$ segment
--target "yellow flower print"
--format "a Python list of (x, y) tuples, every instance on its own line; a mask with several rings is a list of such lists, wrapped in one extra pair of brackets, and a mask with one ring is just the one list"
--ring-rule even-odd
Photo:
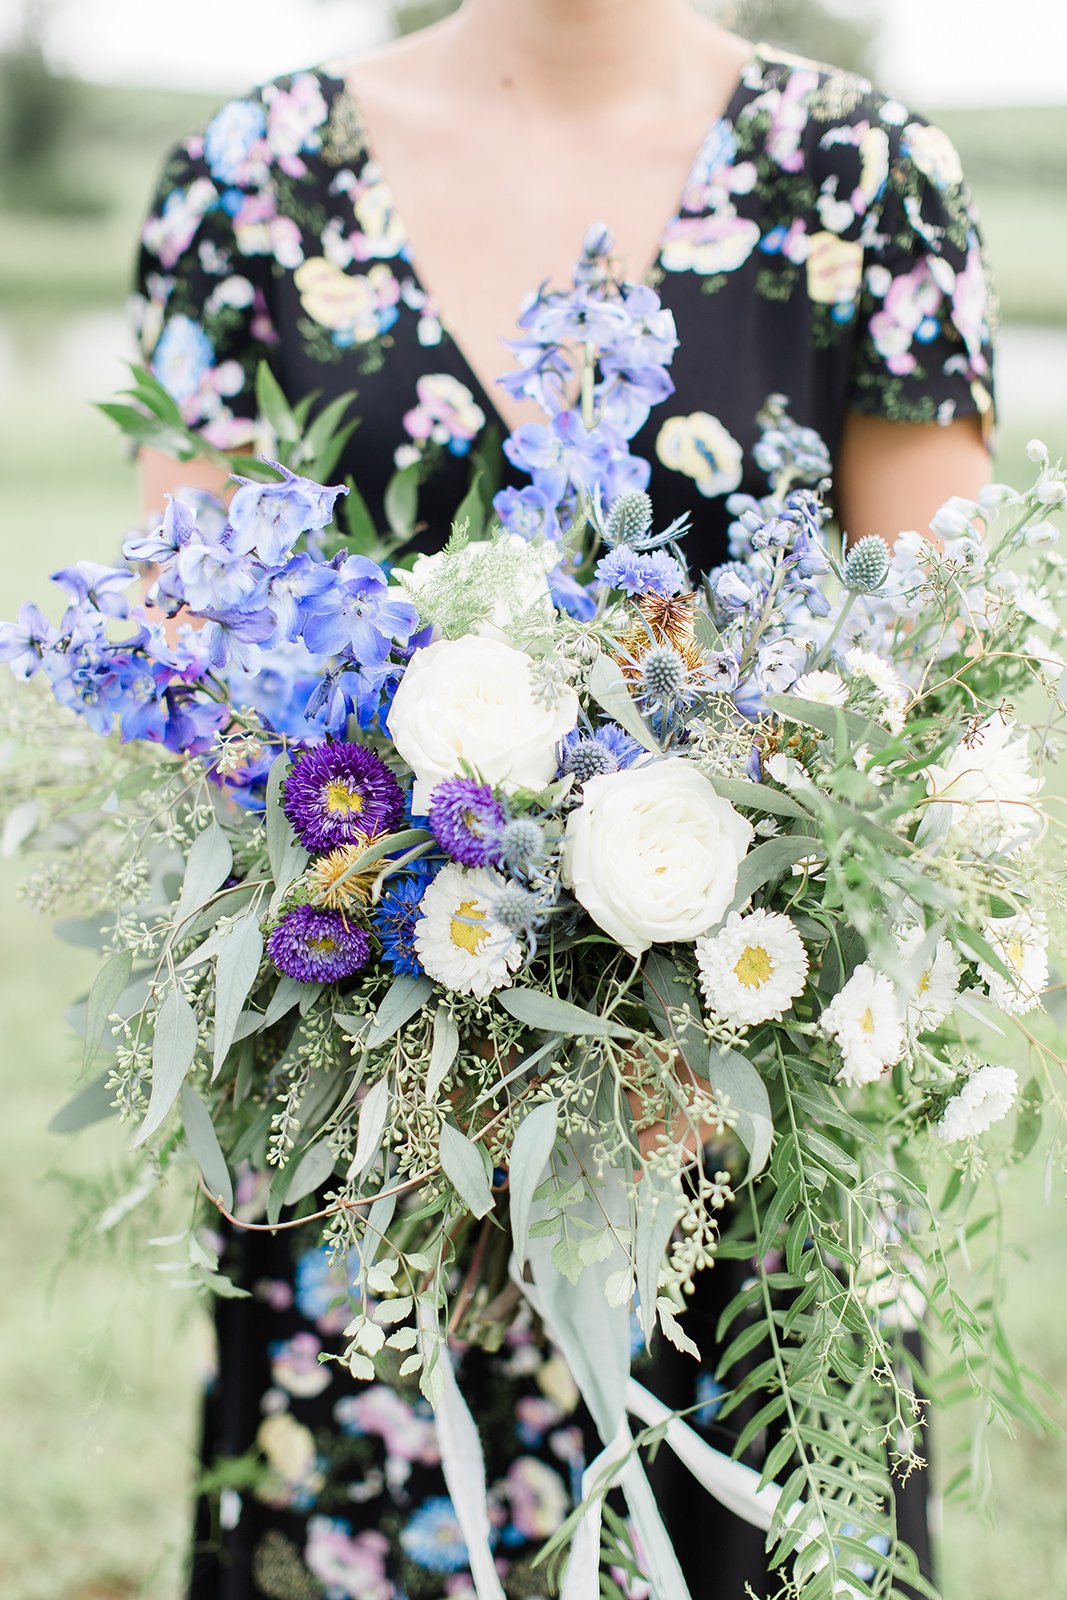
[(354, 204), (355, 218), (362, 236), (361, 253), (368, 257), (381, 258), (395, 257), (403, 249), (405, 241), (403, 229), (395, 212), (391, 191), (383, 181), (376, 181), (369, 184), (359, 195)]
[(958, 153), (948, 136), (939, 128), (910, 122), (905, 131), (905, 147), (918, 170), (940, 189), (947, 189), (959, 185), (963, 179), (962, 167)]
[(729, 494), (741, 484), (743, 455), (741, 446), (729, 433), (718, 419), (705, 412), (699, 411), (688, 415), (669, 418), (660, 429), (656, 443), (656, 453), (661, 463), (692, 478), (699, 493), (706, 497)]
[(860, 175), (859, 188), (868, 205), (878, 194), (887, 180), (889, 169), (889, 146), (888, 135), (883, 128), (871, 126), (863, 134), (859, 145), (860, 165)]
[(810, 300), (824, 304), (840, 304), (855, 300), (859, 290), (862, 271), (863, 249), (859, 242), (843, 240), (830, 231), (820, 231), (810, 236), (807, 260), (807, 287)]
[(271, 1478), (262, 1488), (258, 1496), (270, 1504), (288, 1505), (296, 1496), (316, 1494), (323, 1484), (323, 1476), (317, 1465), (315, 1442), (311, 1431), (287, 1412), (277, 1412), (264, 1419), (257, 1432), (256, 1440), (271, 1470)]
[(304, 309), (312, 320), (335, 332), (346, 332), (355, 343), (367, 342), (380, 332), (382, 308), (393, 305), (396, 298), (396, 282), (389, 268), (379, 263), (364, 274), (347, 274), (323, 257), (312, 257), (301, 264), (293, 276)]

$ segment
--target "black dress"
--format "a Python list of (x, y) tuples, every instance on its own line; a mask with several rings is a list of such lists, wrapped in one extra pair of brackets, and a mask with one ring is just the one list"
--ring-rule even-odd
[[(974, 212), (953, 148), (941, 132), (853, 76), (757, 48), (696, 156), (650, 276), (678, 327), (673, 396), (654, 410), (632, 447), (649, 461), (658, 522), (691, 512), (688, 557), (701, 570), (726, 557), (727, 495), (767, 490), (751, 458), (757, 411), (770, 392), (784, 393), (797, 420), (818, 429), (834, 453), (846, 410), (944, 424), (973, 412), (992, 423), (992, 299)], [(438, 548), (469, 482), (473, 458), (504, 481), (519, 482), (499, 452), (506, 427), (420, 282), (384, 176), (366, 151), (358, 108), (339, 77), (319, 69), (282, 78), (230, 103), (172, 155), (143, 233), (138, 302), (142, 350), (193, 426), (227, 449), (256, 443), (254, 370), (265, 357), (291, 401), (317, 389), (323, 402), (354, 388), (361, 420), (342, 461), (379, 521), (386, 482), (398, 466), (420, 461), (422, 548)], [(419, 1396), (402, 1382), (359, 1383), (315, 1358), (349, 1321), (344, 1270), (302, 1232), (229, 1237), (229, 1268), (253, 1296), (219, 1305), (219, 1373), (206, 1401), (204, 1455), (209, 1491), (200, 1498), (193, 1590), (196, 1600), (468, 1600), (473, 1594), (462, 1540), (443, 1485), (431, 1419)], [(463, 1355), (463, 1377), (486, 1442), (496, 1552), (508, 1600), (530, 1600), (549, 1591), (533, 1555), (568, 1512), (591, 1440), (566, 1369), (521, 1328), (500, 1353)], [(657, 1489), (697, 1600), (742, 1600), (745, 1583), (768, 1590), (760, 1536), (708, 1501), (684, 1471), (661, 1465)], [(726, 1263), (705, 1276), (690, 1322), (708, 1353), (707, 1367), (664, 1357), (650, 1381), (677, 1404), (702, 1404), (694, 1422), (724, 1449), (739, 1419), (717, 1425), (713, 1330), (718, 1312), (735, 1291), (740, 1270)], [(922, 1491), (904, 1496), (905, 1532), (926, 1550)]]

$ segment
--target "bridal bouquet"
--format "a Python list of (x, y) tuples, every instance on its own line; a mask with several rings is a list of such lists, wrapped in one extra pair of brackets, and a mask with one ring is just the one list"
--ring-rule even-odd
[[(834, 552), (822, 496), (829, 465), (822, 442), (770, 396), (757, 453), (767, 496), (732, 502), (731, 560), (702, 576), (687, 572), (677, 524), (659, 529), (630, 440), (668, 384), (674, 329), (652, 290), (615, 282), (594, 237), (567, 292), (543, 291), (526, 306), (511, 389), (540, 400), (549, 420), (517, 429), (504, 449), (532, 483), (500, 493), (488, 526), (471, 500), (440, 553), (402, 568), (340, 526), (345, 493), (280, 464), (267, 482), (241, 477), (230, 502), (174, 498), (161, 524), (126, 542), (127, 568), (82, 562), (55, 575), (67, 607), (56, 625), (30, 604), (0, 630), (0, 654), (21, 678), (44, 678), (63, 717), (26, 698), (9, 715), (28, 737), (7, 775), (10, 836), (54, 851), (30, 892), (104, 952), (98, 977), (76, 1013), (87, 1069), (109, 1060), (55, 1121), (66, 1130), (116, 1114), (131, 1125), (135, 1169), (117, 1216), (169, 1175), (196, 1174), (205, 1205), (240, 1226), (320, 1226), (354, 1275), (345, 1360), (355, 1379), (414, 1374), (438, 1414), (445, 1470), (481, 1600), (497, 1594), (474, 1429), (445, 1351), (449, 1335), (494, 1344), (528, 1300), (567, 1360), (606, 1447), (585, 1476), (586, 1500), (558, 1537), (567, 1599), (597, 1595), (601, 1498), (620, 1483), (658, 1600), (687, 1593), (634, 1446), (664, 1438), (715, 1491), (741, 1501), (804, 1596), (889, 1594), (901, 1580), (927, 1591), (893, 1526), (889, 1478), (917, 1466), (923, 1396), (959, 1396), (991, 1416), (1040, 1417), (1002, 1331), (995, 1292), (966, 1298), (984, 1226), (983, 1175), (1036, 1143), (1044, 1103), (1059, 1097), (1058, 1058), (1035, 1030), (1064, 893), (1047, 785), (1062, 713), (1058, 610), (1067, 584), (1052, 517), (1067, 498), (1067, 477), (1035, 443), (1035, 485), (947, 503), (931, 530)], [(696, 1276), (725, 1255), (750, 1260), (752, 1273), (720, 1324), (721, 1416), (756, 1401), (737, 1448), (770, 1437), (761, 1474), (724, 1462), (631, 1376), (631, 1323), (698, 1356), (684, 1310)], [(142, 437), (178, 425), (161, 390), (141, 373), (131, 409)], [(199, 1227), (189, 1232), (182, 1280), (232, 1294)], [(927, 1325), (930, 1371), (904, 1338), (914, 1314)], [(300, 432), (270, 391), (278, 438)], [(145, 562), (148, 605), (130, 598)]]

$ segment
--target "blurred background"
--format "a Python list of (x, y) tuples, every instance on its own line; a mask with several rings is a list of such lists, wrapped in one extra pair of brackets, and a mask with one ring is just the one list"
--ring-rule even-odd
[[(79, 555), (109, 561), (135, 516), (135, 481), (128, 453), (90, 401), (111, 397), (130, 351), (124, 313), (139, 223), (169, 145), (208, 117), (226, 94), (292, 68), (371, 49), (451, 8), (438, 2), (391, 5), (379, 0), (7, 0), (0, 0), (0, 613), (11, 617), (23, 597), (43, 598), (47, 573)], [(204, 1315), (87, 1229), (70, 1236), (124, 1142), (95, 1130), (90, 1148), (46, 1134), (46, 1122), (76, 1081), (77, 1060), (61, 1007), (87, 976), (90, 962), (14, 899), (21, 864), (0, 862), (0, 1061), (8, 1105), (0, 1154), (0, 1272), (6, 1288), (0, 1321), (0, 1535), (0, 1592), (14, 1600), (177, 1600), (195, 1458), (195, 1386), (208, 1349)], [(945, 128), (957, 143), (979, 206), (1002, 298), (999, 476), (1020, 483), (1030, 476), (1023, 445), (1038, 434), (1059, 454), (1067, 445), (1067, 8), (1058, 0), (755, 0), (729, 9), (737, 32), (863, 72)], [(1067, 1445), (1006, 1436), (995, 1443), (997, 1521), (950, 1501), (944, 1511), (941, 1557), (946, 1600), (991, 1600), (1067, 1594)], [(1067, 1260), (1060, 1183), (1045, 1198), (1040, 1162), (1004, 1185), (1011, 1248), (1005, 1314), (1025, 1358), (1060, 1388), (1067, 1387)], [(969, 1442), (951, 1418), (938, 1427), (939, 1479), (947, 1482)]]

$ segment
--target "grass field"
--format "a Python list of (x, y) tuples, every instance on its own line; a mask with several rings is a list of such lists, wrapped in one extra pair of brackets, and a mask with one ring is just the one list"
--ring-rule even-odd
[[(121, 1138), (60, 1142), (44, 1126), (77, 1078), (75, 1049), (61, 1017), (62, 1003), (85, 981), (88, 963), (13, 899), (19, 871), (5, 862), (0, 867), (0, 1066), (9, 1106), (0, 1138), (0, 1266), (7, 1289), (0, 1318), (0, 1406), (8, 1431), (0, 1461), (0, 1594), (18, 1600), (176, 1600), (194, 1459), (195, 1383), (206, 1347), (204, 1322), (196, 1307), (164, 1290), (147, 1267), (136, 1275), (102, 1243), (69, 1256), (67, 1242), (77, 1206), (68, 1175), (90, 1184), (121, 1158)], [(57, 317), (121, 303), (134, 226), (165, 144), (199, 117), (207, 101), (127, 94), (99, 98), (92, 168), (105, 158), (119, 205), (106, 221), (77, 224), (0, 217), (0, 330), (18, 307), (17, 376), (0, 385), (0, 616), (11, 616), (20, 599), (44, 594), (46, 573), (81, 554), (107, 561), (133, 519), (134, 487), (128, 459), (107, 423), (64, 389), (49, 364), (47, 336)], [(1013, 1600), (1016, 1595), (1063, 1595), (1063, 1550), (1067, 1541), (1067, 1449), (1062, 1440), (1005, 1439), (996, 1452), (1000, 1525), (992, 1528), (961, 1506), (947, 1508), (942, 1548), (945, 1600)], [(1067, 1388), (1067, 1300), (1061, 1182), (1045, 1205), (1040, 1164), (1006, 1184), (1009, 1238), (1033, 1258), (1013, 1257), (1004, 1314), (1027, 1360)], [(1017, 311), (1067, 318), (1055, 296), (1067, 245), (1067, 215), (1035, 210), (1035, 193), (990, 174), (982, 203), (990, 224), (1017, 253)], [(962, 145), (974, 140), (979, 175), (1001, 144), (986, 113), (969, 121), (943, 119)], [(1049, 146), (1052, 112), (1008, 126), (1009, 143), (1035, 162)], [(1007, 419), (1003, 445), (1005, 475), (1024, 477), (1023, 433)], [(941, 1458), (969, 1441), (949, 1418), (937, 1431)]]

